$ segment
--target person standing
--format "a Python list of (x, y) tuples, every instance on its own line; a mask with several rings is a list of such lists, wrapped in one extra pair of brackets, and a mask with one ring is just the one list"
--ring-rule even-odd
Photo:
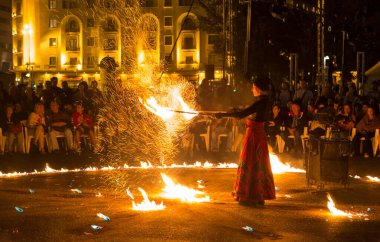
[(270, 161), (266, 134), (264, 130), (264, 122), (266, 121), (267, 111), (270, 106), (268, 97), (266, 93), (268, 89), (269, 80), (265, 79), (256, 79), (252, 86), (252, 91), (254, 98), (252, 105), (242, 111), (233, 113), (217, 113), (215, 118), (230, 117), (243, 118), (248, 116), (246, 124), (246, 131), (243, 143), (243, 148), (240, 157), (240, 163), (237, 172), (237, 176), (235, 182), (233, 194), (234, 199), (239, 202), (240, 205), (251, 205), (260, 207), (264, 205), (266, 200), (276, 199), (274, 181)]

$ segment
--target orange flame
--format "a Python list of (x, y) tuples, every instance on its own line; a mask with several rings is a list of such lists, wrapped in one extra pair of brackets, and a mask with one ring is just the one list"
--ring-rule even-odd
[(146, 193), (142, 188), (138, 188), (138, 189), (141, 193), (143, 197), (143, 201), (141, 203), (137, 204), (133, 201), (132, 202), (132, 208), (133, 210), (144, 211), (149, 211), (162, 210), (166, 209), (165, 208), (162, 201), (160, 204), (156, 204), (155, 201), (150, 201), (147, 194)]
[(171, 178), (170, 178), (166, 175), (162, 173), (161, 174), (162, 178), (166, 186), (165, 187), (161, 196), (170, 199), (180, 199), (181, 201), (190, 203), (195, 202), (208, 202), (210, 201), (210, 197), (206, 195), (205, 196), (205, 192), (199, 191), (179, 184), (175, 184)]
[(378, 177), (366, 176), (369, 180), (373, 182), (377, 182), (380, 183), (380, 179)]
[(327, 206), (329, 210), (333, 216), (344, 216), (352, 218), (353, 217), (366, 217), (369, 215), (362, 213), (357, 213), (345, 212), (336, 208), (335, 204), (329, 193), (327, 193), (327, 195), (328, 201)]
[(305, 173), (305, 170), (300, 169), (296, 168), (290, 166), (290, 164), (286, 163), (285, 164), (281, 162), (277, 156), (273, 154), (270, 154), (270, 161), (273, 175), (274, 174), (279, 174), (288, 172), (297, 173)]

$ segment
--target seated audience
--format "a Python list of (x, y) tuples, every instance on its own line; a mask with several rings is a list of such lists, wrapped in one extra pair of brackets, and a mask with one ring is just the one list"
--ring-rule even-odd
[[(295, 144), (295, 151), (298, 152), (303, 150), (302, 147), (302, 142), (301, 135), (303, 134), (304, 128), (305, 127), (307, 127), (308, 123), (306, 116), (301, 111), (300, 105), (297, 103), (293, 103), (291, 106), (291, 114), (290, 112), (289, 117), (287, 120), (287, 129), (289, 133), (289, 134), (294, 136)], [(285, 142), (288, 147), (290, 147), (290, 141), (287, 135), (285, 135), (284, 138)]]
[(360, 139), (364, 137), (365, 138), (363, 146), (364, 156), (364, 157), (368, 158), (371, 153), (372, 147), (371, 142), (371, 138), (373, 138), (375, 134), (376, 129), (380, 129), (380, 121), (379, 117), (375, 116), (374, 110), (372, 107), (368, 107), (367, 112), (367, 113), (359, 122), (356, 126), (356, 134), (353, 141), (354, 152), (354, 156), (359, 154), (360, 144)]
[(352, 114), (351, 108), (350, 104), (346, 103), (347, 104), (344, 104), (342, 112), (338, 113), (339, 114), (335, 117), (335, 121), (338, 126), (340, 134), (340, 138), (348, 138), (350, 135), (352, 128), (354, 128), (355, 127), (356, 119), (355, 115)]
[(70, 116), (64, 111), (59, 111), (59, 105), (57, 101), (53, 100), (50, 104), (50, 112), (47, 114), (46, 119), (47, 126), (49, 127), (49, 136), (51, 144), (51, 149), (53, 153), (59, 152), (59, 146), (57, 138), (58, 135), (64, 135), (68, 151), (71, 151), (73, 148), (73, 136), (70, 125)]
[(82, 134), (88, 134), (90, 138), (92, 146), (92, 148), (95, 152), (96, 148), (96, 142), (94, 132), (94, 123), (90, 116), (84, 112), (84, 108), (82, 103), (81, 102), (77, 102), (75, 106), (76, 106), (76, 112), (73, 113), (72, 118), (72, 123), (74, 127), (75, 139), (75, 146), (79, 154), (81, 151), (80, 138)]
[(44, 111), (44, 107), (43, 103), (37, 103), (34, 108), (34, 112), (30, 113), (28, 119), (28, 131), (29, 135), (33, 135), (34, 137), (34, 145), (38, 145), (38, 149), (41, 154), (45, 154), (45, 150), (44, 147), (45, 143), (44, 141), (46, 125), (45, 120)]
[(22, 126), (21, 122), (17, 120), (14, 114), (12, 105), (7, 105), (6, 108), (5, 114), (1, 116), (0, 122), (0, 126), (2, 130), (3, 134), (6, 138), (6, 142), (5, 151), (7, 153), (12, 153), (17, 150), (14, 150), (14, 142), (17, 137), (18, 150), (20, 152), (22, 152), (23, 140)]
[(273, 149), (275, 146), (276, 140), (276, 136), (281, 134), (281, 126), (283, 126), (285, 122), (285, 117), (282, 115), (281, 110), (279, 104), (274, 104), (272, 108), (272, 113), (268, 121), (265, 126), (265, 128), (266, 132), (269, 137), (269, 143)]

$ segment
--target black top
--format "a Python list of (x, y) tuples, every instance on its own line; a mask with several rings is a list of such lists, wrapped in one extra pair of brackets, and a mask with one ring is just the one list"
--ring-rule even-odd
[(226, 116), (231, 116), (239, 118), (243, 118), (247, 117), (253, 121), (259, 122), (263, 122), (267, 121), (268, 114), (269, 100), (268, 96), (266, 95), (262, 95), (254, 97), (253, 103), (247, 108), (241, 111), (233, 113), (232, 114)]

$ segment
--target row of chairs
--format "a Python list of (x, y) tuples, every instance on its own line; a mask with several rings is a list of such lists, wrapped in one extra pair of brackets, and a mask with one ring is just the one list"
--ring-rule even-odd
[[(374, 158), (376, 156), (377, 152), (380, 152), (380, 134), (379, 129), (376, 129), (374, 138), (371, 138), (373, 154)], [(309, 128), (304, 126), (304, 130), (302, 135), (301, 136), (303, 151), (304, 153), (305, 151), (305, 147), (308, 143), (310, 137), (309, 134)], [(276, 135), (276, 145), (278, 149), (279, 153), (283, 153), (285, 146), (285, 142), (283, 138), (279, 135)], [(324, 137), (328, 139), (332, 139), (332, 131), (331, 127), (327, 127), (326, 132)], [(356, 128), (353, 128), (350, 133), (349, 140), (352, 142), (356, 134)], [(363, 153), (363, 144), (365, 140), (363, 136), (360, 140), (360, 153)], [(291, 140), (295, 141), (295, 139), (294, 135), (290, 135), (287, 137)], [(285, 131), (285, 127), (281, 127), (280, 130)]]
[[(21, 147), (21, 152), (24, 153), (29, 154), (32, 141), (35, 137), (34, 135), (30, 134), (29, 130), (28, 132), (27, 121), (25, 120), (21, 121), (22, 127), (23, 125), (22, 132), (22, 138), (23, 136)], [(0, 129), (0, 150), (1, 154), (5, 154), (5, 150), (6, 142), (8, 142), (7, 137), (3, 132), (1, 128)], [(52, 151), (50, 138), (49, 137), (48, 133), (46, 133), (44, 138), (45, 142), (48, 152)], [(88, 143), (87, 141), (91, 138), (86, 134), (82, 134), (81, 137), (85, 144), (86, 147)], [(94, 130), (95, 134), (95, 138), (98, 139), (98, 130), (99, 130), (98, 126), (95, 126)], [(58, 135), (57, 134), (57, 139), (65, 139), (65, 136), (62, 134)]]

